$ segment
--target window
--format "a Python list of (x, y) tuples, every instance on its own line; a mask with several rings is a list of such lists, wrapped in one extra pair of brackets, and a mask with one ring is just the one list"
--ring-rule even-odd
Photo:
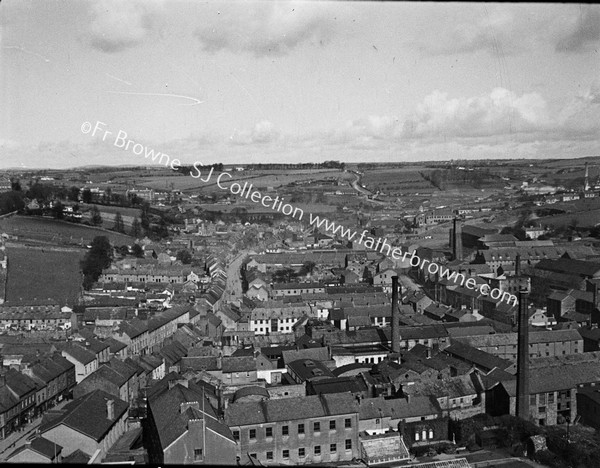
[(282, 456), (284, 459), (288, 459), (289, 457), (289, 451), (288, 449), (284, 449), (282, 452)]
[(345, 428), (351, 428), (352, 426), (352, 422), (350, 418), (346, 418), (345, 421)]
[(336, 453), (337, 451), (337, 444), (333, 443), (334, 444), (330, 444), (330, 453)]
[(419, 441), (420, 439), (420, 435), (418, 431), (416, 432), (415, 433), (415, 441)]
[(330, 420), (329, 426), (331, 431), (336, 429), (336, 421), (334, 420)]
[(234, 440), (238, 441), (240, 438), (240, 434), (239, 430), (235, 430), (232, 432)]
[(284, 436), (288, 436), (289, 434), (289, 426), (285, 425), (286, 426), (282, 426), (282, 435)]
[(268, 451), (267, 453), (266, 451), (266, 456), (267, 460), (273, 460), (273, 453), (272, 451)]
[(314, 422), (313, 427), (313, 431), (316, 432), (320, 432), (320, 422)]
[(203, 458), (203, 449), (199, 448), (201, 449), (194, 449), (194, 460), (202, 460)]
[(305, 427), (303, 423), (299, 424), (298, 425), (298, 434), (304, 434), (305, 432)]
[(352, 448), (352, 440), (350, 439), (346, 439), (345, 442), (345, 449), (347, 450), (351, 450)]
[(251, 439), (255, 439), (256, 437), (256, 429), (250, 429), (249, 432), (249, 438)]
[(306, 454), (305, 453), (305, 449), (306, 448), (302, 447), (298, 449), (298, 457), (300, 458), (304, 458)]
[(548, 393), (547, 400), (548, 404), (553, 404), (554, 402), (554, 393), (552, 392), (550, 393)]
[(250, 457), (255, 458), (253, 459), (257, 459), (257, 454), (255, 453), (250, 453)]
[(319, 456), (321, 453), (321, 449), (320, 445), (316, 445), (315, 447), (314, 445), (314, 455), (315, 455)]
[(429, 429), (429, 439), (433, 439), (433, 429)]
[(538, 410), (539, 413), (545, 413), (546, 411), (546, 407), (539, 407)]
[(534, 394), (535, 395), (530, 395), (530, 405), (535, 405), (536, 403), (536, 395)]
[(266, 437), (272, 437), (273, 435), (273, 428), (271, 427), (267, 427), (266, 430)]
[(539, 404), (541, 405), (545, 405), (546, 403), (546, 393), (541, 393), (538, 398), (539, 400)]

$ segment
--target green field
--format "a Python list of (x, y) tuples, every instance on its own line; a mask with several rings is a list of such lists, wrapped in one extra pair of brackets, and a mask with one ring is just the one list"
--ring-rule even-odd
[[(265, 189), (269, 187), (276, 188), (295, 182), (306, 181), (315, 181), (330, 178), (352, 180), (353, 175), (336, 170), (329, 170), (288, 171), (282, 170), (229, 172), (231, 179), (225, 175), (222, 179), (222, 185), (228, 185), (234, 182), (251, 182), (256, 189)], [(206, 192), (223, 191), (215, 183), (220, 173), (214, 172), (208, 182), (203, 182), (190, 176), (181, 175), (169, 177), (150, 177), (139, 180), (139, 184), (157, 190), (165, 190), (167, 186), (170, 190), (172, 184), (173, 189), (191, 192), (208, 191)], [(204, 179), (209, 172), (203, 172), (200, 178)]]
[(29, 216), (14, 216), (0, 219), (0, 233), (6, 233), (18, 237), (19, 241), (28, 239), (52, 243), (54, 245), (89, 245), (95, 236), (107, 236), (112, 244), (121, 245), (130, 245), (134, 240), (129, 236), (83, 225), (56, 220), (49, 218), (45, 218)]
[(18, 247), (7, 247), (8, 263), (8, 275), (6, 291), (6, 305), (26, 304), (28, 301), (52, 299), (63, 305), (74, 306), (82, 290), (82, 279), (79, 262), (85, 254), (85, 250), (71, 251), (52, 251), (47, 249)]

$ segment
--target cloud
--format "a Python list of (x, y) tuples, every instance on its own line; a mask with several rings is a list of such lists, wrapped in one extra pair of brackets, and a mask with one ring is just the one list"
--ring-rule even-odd
[(91, 12), (91, 20), (88, 32), (90, 45), (103, 52), (110, 53), (116, 53), (138, 45), (157, 27), (159, 14), (161, 9), (161, 3), (156, 1), (135, 1), (99, 0), (93, 4)]
[(567, 136), (575, 138), (582, 138), (595, 139), (600, 138), (600, 82), (594, 82), (585, 92), (575, 97), (562, 108), (558, 116), (558, 128)]
[(588, 50), (589, 46), (596, 44), (600, 41), (600, 8), (590, 5), (582, 7), (585, 10), (580, 10), (580, 16), (572, 18), (568, 30), (558, 38), (555, 48), (557, 52), (570, 53), (576, 53)]
[(442, 26), (433, 37), (414, 41), (411, 45), (415, 47), (422, 53), (433, 55), (460, 54), (473, 53), (481, 51), (494, 55), (515, 54), (529, 49), (538, 39), (539, 32), (545, 30), (547, 21), (541, 14), (538, 7), (536, 14), (532, 14), (524, 5), (512, 6), (499, 5), (488, 10), (484, 5), (483, 10), (475, 9), (470, 12), (462, 11), (456, 20), (445, 18), (441, 21)]
[(436, 91), (425, 97), (422, 103), (418, 105), (416, 111), (405, 122), (403, 126), (403, 136), (408, 137), (476, 137), (538, 131), (547, 127), (550, 121), (545, 100), (538, 93), (529, 93), (518, 96), (512, 92), (503, 88), (495, 88), (488, 95), (464, 98), (449, 98), (447, 93)]
[[(484, 52), (497, 57), (514, 54), (529, 53), (533, 50), (540, 50), (551, 46), (556, 52), (577, 53), (589, 50), (600, 41), (600, 7), (595, 6), (561, 5), (546, 5), (543, 9), (533, 4), (514, 4), (489, 6), (475, 4), (473, 9), (440, 8), (430, 20), (438, 23), (439, 27), (435, 30), (435, 34), (429, 36), (425, 33), (423, 37), (409, 44), (423, 54), (432, 55), (466, 54)], [(423, 25), (424, 30), (431, 29)]]
[(237, 145), (264, 144), (275, 142), (280, 138), (279, 132), (275, 129), (273, 124), (270, 121), (265, 120), (258, 122), (251, 130), (235, 130), (233, 134), (230, 137), (230, 143)]
[(310, 41), (321, 44), (328, 41), (333, 32), (334, 20), (329, 5), (316, 2), (303, 2), (279, 1), (236, 4), (217, 4), (211, 18), (206, 18), (206, 23), (196, 29), (195, 34), (205, 50), (212, 52), (223, 50), (228, 50), (235, 53), (246, 52), (259, 56), (274, 55), (284, 55), (302, 43)]

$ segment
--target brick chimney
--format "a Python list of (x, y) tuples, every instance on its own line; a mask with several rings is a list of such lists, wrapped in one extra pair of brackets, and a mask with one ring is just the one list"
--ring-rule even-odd
[(392, 309), (391, 338), (392, 341), (391, 346), (393, 352), (396, 353), (400, 352), (400, 342), (399, 323), (398, 294), (398, 276), (394, 275), (396, 276), (392, 276)]
[(115, 418), (114, 404), (114, 400), (109, 400), (106, 402), (107, 410), (107, 419), (112, 420), (116, 419)]
[(518, 294), (519, 303), (518, 306), (518, 333), (517, 366), (517, 392), (516, 415), (525, 420), (529, 420), (529, 327), (529, 320), (527, 302), (527, 291), (521, 290)]

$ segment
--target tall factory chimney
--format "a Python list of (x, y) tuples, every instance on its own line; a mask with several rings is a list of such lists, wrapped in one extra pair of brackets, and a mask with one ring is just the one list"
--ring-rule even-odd
[(520, 254), (517, 254), (515, 260), (515, 271), (514, 276), (516, 277), (520, 277), (520, 262), (521, 264), (520, 258)]
[(518, 327), (517, 372), (517, 392), (516, 415), (525, 420), (529, 420), (529, 338), (527, 296), (526, 290), (520, 290), (518, 294)]
[(391, 335), (391, 344), (392, 352), (396, 353), (400, 353), (400, 337), (399, 322), (398, 293), (398, 276), (394, 275), (392, 278), (392, 312)]
[(451, 244), (453, 256), (454, 260), (463, 260), (462, 243), (462, 229), (460, 221), (455, 217), (453, 221), (453, 226), (451, 234)]

